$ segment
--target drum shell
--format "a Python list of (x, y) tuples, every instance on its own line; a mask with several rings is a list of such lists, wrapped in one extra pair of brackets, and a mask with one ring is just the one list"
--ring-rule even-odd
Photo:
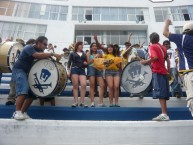
[[(12, 69), (13, 65), (17, 58), (15, 58), (13, 57), (17, 55), (18, 54), (16, 54), (18, 50), (21, 51), (23, 47), (20, 43), (16, 42), (5, 42), (1, 44), (0, 47), (0, 72), (7, 73), (13, 72), (12, 71)], [(11, 56), (12, 54), (13, 56)]]
[(59, 94), (64, 90), (66, 86), (68, 76), (67, 78), (67, 75), (66, 70), (62, 64), (56, 62), (56, 66), (58, 70), (58, 73), (59, 77), (57, 85), (55, 89), (52, 93), (52, 94), (49, 95), (50, 97), (55, 96)]
[[(43, 60), (39, 60), (35, 61), (30, 70), (28, 78), (29, 85), (32, 92), (35, 96), (42, 97), (53, 97), (59, 94), (65, 89), (67, 80), (67, 74), (65, 69), (63, 65), (60, 63), (53, 60), (47, 59), (41, 59)], [(57, 73), (53, 74), (54, 80), (52, 77), (52, 81), (47, 83), (48, 84), (47, 86), (48, 92), (47, 94), (43, 94), (37, 89), (35, 89), (35, 85), (37, 85), (37, 79), (41, 78), (38, 76), (38, 73), (36, 78), (34, 78), (34, 70), (39, 70), (36, 68), (44, 68), (44, 66), (37, 66), (39, 63), (39, 62), (43, 62), (47, 63), (48, 62), (55, 67), (53, 69), (57, 71), (53, 71)], [(52, 88), (48, 87), (51, 86)], [(45, 84), (46, 83), (42, 84), (45, 85)], [(35, 81), (36, 79), (36, 83)], [(43, 63), (40, 63), (41, 64)], [(40, 84), (41, 86), (41, 83)], [(50, 91), (51, 90), (53, 91)]]
[[(152, 82), (151, 84), (152, 78), (152, 73), (151, 69), (149, 65), (145, 65), (145, 66), (140, 63), (140, 61), (133, 61), (129, 63), (128, 63), (124, 69), (123, 69), (121, 77), (121, 84), (123, 88), (133, 96), (143, 96), (147, 94), (151, 89), (152, 91)], [(137, 66), (137, 70), (132, 69), (131, 65), (135, 65)], [(134, 74), (135, 74), (134, 77), (132, 77), (130, 76)], [(142, 72), (138, 74), (137, 73), (137, 72)], [(138, 77), (135, 77), (136, 76)], [(141, 78), (143, 79), (140, 79)]]

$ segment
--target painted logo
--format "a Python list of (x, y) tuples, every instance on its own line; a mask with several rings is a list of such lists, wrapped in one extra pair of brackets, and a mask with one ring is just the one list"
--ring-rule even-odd
[(46, 69), (42, 69), (41, 72), (39, 79), (36, 71), (35, 75), (34, 73), (35, 79), (34, 77), (35, 84), (31, 86), (35, 87), (33, 88), (40, 90), (38, 91), (44, 94), (44, 89), (48, 89), (46, 88), (51, 87), (52, 89), (52, 83), (50, 82), (51, 83), (47, 83), (47, 81), (50, 77), (51, 75), (50, 71)]
[(132, 88), (136, 88), (138, 86), (143, 86), (145, 83), (142, 81), (145, 79), (145, 75), (149, 74), (145, 71), (142, 73), (141, 68), (143, 66), (139, 65), (132, 65), (128, 70), (129, 76), (131, 76), (127, 78), (126, 81), (126, 82), (128, 81), (131, 85), (132, 83)]

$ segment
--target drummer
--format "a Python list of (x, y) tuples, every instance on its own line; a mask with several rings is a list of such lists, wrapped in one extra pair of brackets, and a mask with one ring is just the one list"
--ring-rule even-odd
[(47, 43), (48, 39), (47, 38), (43, 36), (39, 36), (36, 40), (36, 41), (35, 45), (26, 45), (23, 49), (18, 59), (15, 63), (13, 67), (12, 74), (12, 78), (13, 80), (16, 84), (16, 110), (13, 114), (13, 118), (17, 120), (19, 120), (30, 119), (30, 118), (27, 113), (27, 110), (33, 101), (34, 97), (29, 93), (28, 95), (29, 87), (27, 75), (28, 74), (33, 63), (34, 59), (42, 59), (49, 58), (52, 56), (57, 58), (59, 59), (62, 57), (58, 54), (52, 53), (43, 53), (44, 49), (47, 47)]

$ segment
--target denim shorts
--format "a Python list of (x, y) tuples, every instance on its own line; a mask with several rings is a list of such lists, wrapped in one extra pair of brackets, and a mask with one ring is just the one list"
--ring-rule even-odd
[(16, 97), (20, 95), (25, 95), (25, 97), (30, 98), (36, 98), (35, 94), (34, 96), (33, 94), (29, 88), (29, 86), (27, 74), (24, 70), (20, 69), (13, 69), (12, 72), (12, 79), (15, 83), (16, 95)]
[(156, 99), (158, 98), (161, 99), (169, 100), (169, 84), (168, 77), (169, 76), (160, 74), (154, 73), (153, 74), (152, 82), (153, 86), (153, 98)]
[(71, 75), (75, 74), (80, 75), (85, 75), (86, 77), (85, 70), (84, 68), (73, 67), (72, 69), (71, 67)]
[(116, 76), (120, 76), (120, 72), (117, 70), (105, 70), (105, 76), (108, 77), (106, 76), (111, 76), (115, 77)]
[(103, 71), (100, 71), (95, 68), (92, 66), (88, 66), (87, 71), (87, 76), (91, 76), (102, 77), (103, 73), (102, 75)]

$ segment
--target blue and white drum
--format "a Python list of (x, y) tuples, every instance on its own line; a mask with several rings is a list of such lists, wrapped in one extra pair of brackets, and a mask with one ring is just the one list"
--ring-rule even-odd
[(13, 65), (16, 61), (17, 60), (20, 53), (23, 47), (20, 43), (16, 42), (5, 42), (1, 44), (0, 45), (0, 72), (4, 73), (8, 73), (12, 72), (12, 69)]
[(123, 70), (121, 78), (121, 84), (124, 89), (128, 92), (134, 96), (142, 96), (148, 93), (152, 88), (151, 82), (152, 80), (152, 73), (151, 69), (149, 65), (143, 65), (139, 62), (141, 61), (133, 61), (129, 63), (128, 63), (124, 69)]
[(67, 81), (67, 74), (65, 69), (63, 65), (60, 63), (50, 59), (43, 59), (35, 62), (31, 68), (29, 73), (28, 80), (30, 88), (35, 95), (39, 97), (52, 97), (56, 96), (62, 92), (65, 89)]

